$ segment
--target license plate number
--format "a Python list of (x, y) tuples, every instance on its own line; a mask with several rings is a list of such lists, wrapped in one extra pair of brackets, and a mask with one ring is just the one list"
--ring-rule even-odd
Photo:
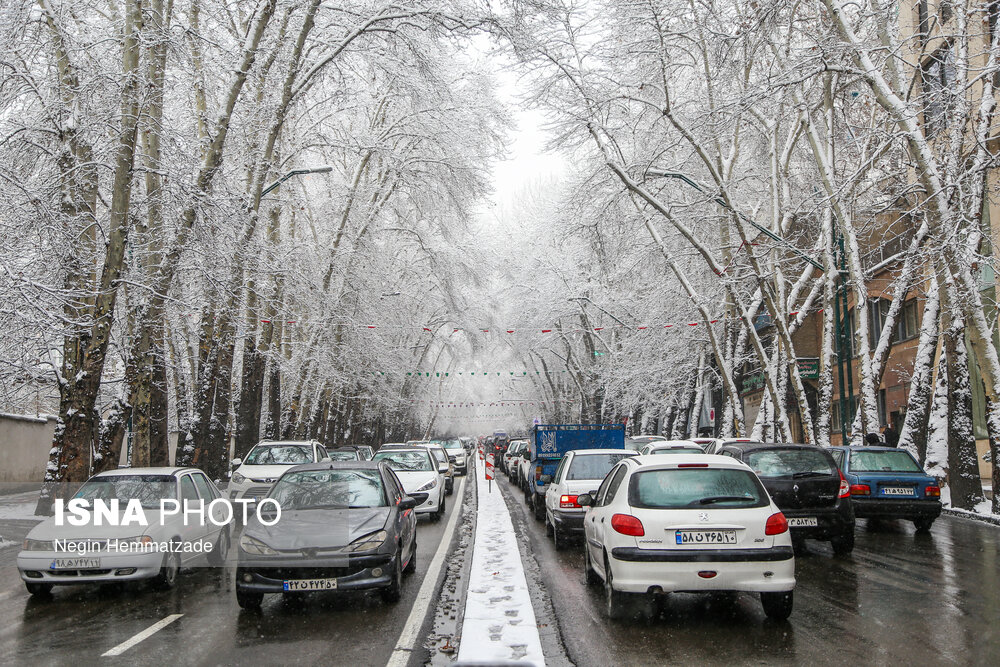
[(914, 495), (913, 489), (908, 487), (882, 487), (882, 495), (901, 496), (910, 496)]
[(818, 521), (816, 517), (788, 517), (788, 523), (789, 527), (818, 527)]
[(69, 558), (67, 559), (55, 559), (49, 568), (53, 570), (66, 569), (100, 569), (100, 558)]
[(679, 530), (675, 532), (676, 544), (737, 544), (736, 530), (705, 531), (699, 530)]
[(283, 589), (286, 591), (312, 591), (337, 590), (337, 579), (332, 578), (326, 579), (289, 580), (283, 581)]

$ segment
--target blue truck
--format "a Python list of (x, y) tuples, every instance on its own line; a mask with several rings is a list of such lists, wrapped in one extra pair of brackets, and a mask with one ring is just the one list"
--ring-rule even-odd
[(540, 520), (544, 519), (546, 489), (565, 453), (572, 450), (591, 449), (625, 449), (625, 424), (559, 424), (557, 425), (535, 425), (529, 438), (527, 474), (524, 482), (525, 500), (533, 511), (536, 519)]

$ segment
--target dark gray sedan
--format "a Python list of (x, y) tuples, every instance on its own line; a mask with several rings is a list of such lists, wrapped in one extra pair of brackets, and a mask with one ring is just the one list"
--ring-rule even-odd
[(260, 514), (249, 521), (239, 541), (236, 587), (237, 602), (244, 609), (258, 609), (265, 593), (297, 594), (318, 591), (378, 589), (386, 602), (396, 602), (401, 598), (402, 573), (414, 571), (416, 564), (416, 518), (413, 509), (426, 500), (426, 493), (407, 495), (392, 470), (383, 462), (352, 461), (307, 464), (288, 469), (267, 494), (280, 508), (280, 514), (273, 503), (262, 501)]

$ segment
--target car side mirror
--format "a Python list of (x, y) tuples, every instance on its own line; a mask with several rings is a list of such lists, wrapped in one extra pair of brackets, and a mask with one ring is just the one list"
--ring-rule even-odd
[(577, 496), (577, 501), (576, 501), (579, 506), (584, 507), (588, 507), (593, 506), (594, 497), (588, 493)]
[(414, 493), (411, 495), (407, 495), (402, 498), (399, 504), (399, 508), (403, 510), (413, 509), (425, 502), (428, 496), (428, 493)]
[(231, 462), (231, 468), (235, 469), (235, 468), (239, 467), (242, 463), (243, 462), (241, 458), (234, 458)]
[(552, 475), (545, 474), (540, 476), (539, 481), (540, 483), (545, 484), (549, 484), (551, 483), (553, 478)]
[(448, 466), (444, 464), (438, 466), (438, 472), (442, 474), (447, 474), (449, 470)]

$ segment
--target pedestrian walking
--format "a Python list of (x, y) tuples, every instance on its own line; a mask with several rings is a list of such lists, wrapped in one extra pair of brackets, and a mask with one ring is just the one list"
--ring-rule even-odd
[(883, 437), (885, 446), (890, 447), (897, 447), (899, 439), (899, 433), (895, 430), (893, 421), (890, 419), (883, 432)]

